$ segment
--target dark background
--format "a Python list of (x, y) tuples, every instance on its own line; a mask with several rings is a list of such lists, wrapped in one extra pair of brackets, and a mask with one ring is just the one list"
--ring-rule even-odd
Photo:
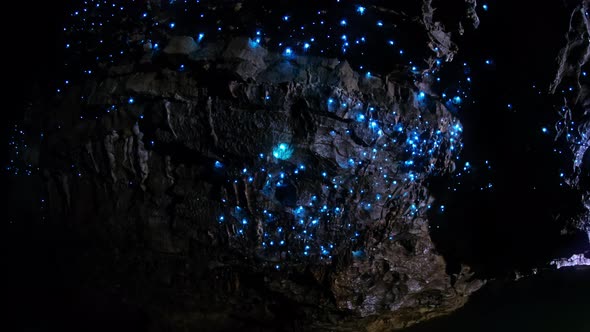
[[(465, 107), (460, 116), (464, 124), (465, 151), (462, 158), (478, 165), (489, 159), (492, 171), (474, 170), (473, 176), (464, 178), (456, 193), (444, 190), (451, 179), (446, 178), (433, 181), (432, 189), (440, 204), (447, 205), (446, 214), (434, 216), (433, 238), (449, 263), (449, 270), (456, 270), (460, 262), (469, 263), (483, 277), (505, 278), (514, 269), (526, 269), (546, 262), (557, 254), (569, 254), (587, 249), (587, 241), (580, 237), (559, 236), (560, 224), (553, 218), (558, 214), (566, 215), (578, 209), (575, 194), (561, 186), (558, 174), (569, 162), (553, 153), (554, 143), (551, 137), (541, 134), (541, 126), (551, 128), (555, 119), (555, 99), (545, 95), (557, 67), (555, 59), (564, 42), (573, 1), (531, 1), (489, 1), (490, 11), (481, 16), (482, 22), (479, 31), (469, 31), (460, 43), (461, 51), (455, 62), (481, 63), (488, 58), (495, 60), (493, 66), (473, 66), (473, 98), (477, 104)], [(136, 330), (150, 320), (145, 314), (125, 305), (121, 299), (85, 298), (81, 277), (83, 273), (76, 268), (76, 248), (85, 244), (76, 243), (68, 234), (68, 228), (48, 227), (39, 222), (40, 180), (36, 177), (13, 177), (1, 172), (4, 217), (2, 243), (7, 254), (6, 272), (9, 291), (6, 300), (16, 331), (81, 330)], [(464, 330), (515, 331), (530, 328), (536, 331), (553, 331), (562, 326), (564, 331), (586, 331), (589, 327), (584, 315), (590, 312), (588, 271), (569, 271), (559, 273), (548, 273), (514, 284), (496, 283), (477, 294), (469, 305), (452, 316), (417, 327), (425, 331)], [(5, 51), (10, 56), (6, 65), (9, 85), (1, 131), (2, 144), (8, 141), (10, 127), (22, 122), (27, 102), (37, 103), (36, 113), (51, 105), (50, 98), (54, 92), (53, 79), (60, 75), (63, 52), (62, 26), (68, 2), (53, 1), (33, 4), (17, 2), (10, 11), (18, 20), (4, 20)], [(478, 191), (484, 177), (495, 185), (493, 191)], [(8, 162), (8, 151), (2, 150), (2, 166)], [(533, 83), (543, 92), (540, 96)]]

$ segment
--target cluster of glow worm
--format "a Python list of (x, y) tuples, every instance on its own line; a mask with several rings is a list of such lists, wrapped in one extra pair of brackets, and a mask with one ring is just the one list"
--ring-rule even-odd
[[(383, 157), (382, 164), (391, 164), (391, 168), (375, 170), (381, 183), (368, 183), (365, 188), (357, 184), (359, 172), (350, 172), (348, 177), (294, 163), (290, 159), (294, 148), (288, 142), (280, 143), (271, 151), (262, 151), (259, 164), (242, 169), (240, 181), (254, 182), (258, 172), (266, 174), (262, 192), (272, 193), (290, 180), (304, 174), (318, 178), (322, 184), (322, 191), (310, 196), (305, 205), (297, 205), (288, 213), (296, 223), (290, 225), (276, 226), (283, 211), (257, 210), (254, 216), (246, 214), (241, 206), (225, 204), (227, 211), (218, 217), (221, 223), (232, 221), (236, 235), (244, 234), (254, 221), (250, 218), (260, 218), (265, 226), (261, 244), (264, 248), (281, 247), (291, 240), (290, 248), (298, 248), (303, 256), (314, 255), (328, 260), (336, 244), (327, 235), (320, 241), (315, 241), (316, 229), (334, 220), (353, 220), (345, 206), (325, 201), (329, 190), (347, 190), (349, 195), (360, 195), (363, 209), (370, 212), (405, 193), (395, 190), (399, 186), (415, 182), (435, 167), (429, 161), (441, 148), (448, 149), (456, 160), (461, 147), (460, 136), (462, 129), (458, 122), (447, 124), (447, 129), (429, 132), (431, 125), (418, 121), (413, 125), (399, 123), (395, 124), (371, 117), (371, 108), (361, 108), (356, 117), (357, 123), (372, 130), (379, 143), (348, 160), (348, 167), (360, 170), (362, 165)], [(249, 35), (254, 45), (262, 45), (287, 57), (303, 54), (357, 58), (355, 69), (369, 77), (380, 74), (379, 69), (369, 71), (369, 64), (363, 64), (364, 46), (371, 42), (383, 45), (399, 57), (394, 62), (407, 64), (406, 70), (418, 80), (432, 77), (439, 85), (441, 81), (439, 74), (443, 59), (437, 60), (435, 68), (420, 68), (419, 64), (405, 58), (410, 55), (395, 37), (395, 25), (368, 6), (335, 0), (331, 7), (338, 8), (343, 17), (336, 17), (327, 10), (319, 10), (308, 17), (295, 17), (287, 12), (272, 12), (282, 24), (278, 27), (250, 26), (241, 28), (236, 22), (224, 22), (214, 7), (198, 1), (163, 1), (162, 5), (192, 15), (197, 26), (192, 33), (199, 44), (221, 37), (226, 31), (234, 29), (236, 33)], [(67, 39), (64, 46), (68, 54), (63, 78), (56, 88), (58, 99), (71, 86), (80, 83), (92, 76), (103, 75), (108, 68), (117, 65), (133, 64), (147, 51), (156, 56), (171, 35), (187, 34), (181, 23), (172, 18), (159, 15), (157, 9), (132, 1), (104, 1), (87, 0), (71, 13), (64, 31)], [(451, 110), (458, 110), (469, 98), (468, 92), (472, 79), (469, 75), (469, 65), (464, 63), (465, 79), (454, 83), (445, 82), (439, 97)], [(97, 119), (107, 113), (125, 111), (128, 106), (136, 103), (140, 96), (128, 96), (98, 111), (86, 110), (80, 115), (81, 119)], [(416, 216), (431, 206), (416, 201), (404, 210), (408, 217)], [(358, 237), (362, 228), (352, 222), (336, 225), (347, 230), (351, 241)], [(326, 101), (328, 109), (339, 107), (340, 102), (328, 97)], [(419, 102), (433, 97), (422, 91), (415, 94)], [(296, 238), (289, 239), (284, 236), (286, 227), (291, 227)], [(227, 167), (220, 160), (211, 165), (218, 171)], [(375, 28), (384, 39), (378, 41), (371, 40)], [(175, 70), (181, 71), (190, 70), (188, 65), (181, 64)], [(394, 156), (405, 155), (404, 161), (388, 160)], [(462, 171), (469, 172), (472, 164), (465, 162)], [(483, 65), (491, 66), (494, 60), (486, 59)], [(58, 124), (45, 130), (58, 130), (62, 127)], [(283, 40), (274, 37), (275, 34), (289, 37)], [(488, 4), (481, 4), (482, 10), (488, 11)], [(363, 26), (372, 28), (360, 34)], [(442, 147), (443, 141), (451, 142), (449, 146)], [(143, 114), (138, 114), (138, 121), (143, 120)], [(83, 176), (81, 168), (76, 174)], [(10, 144), (17, 146), (16, 139)], [(150, 146), (158, 144), (151, 140)], [(316, 31), (327, 31), (321, 35)]]

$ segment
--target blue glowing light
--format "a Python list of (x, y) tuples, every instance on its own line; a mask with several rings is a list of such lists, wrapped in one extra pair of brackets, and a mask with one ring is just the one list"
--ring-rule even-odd
[(542, 127), (544, 128), (541, 128), (541, 131), (544, 133), (548, 133), (548, 129), (546, 127)]
[(363, 15), (365, 13), (366, 9), (365, 7), (361, 6), (357, 6), (357, 7), (356, 11), (361, 15)]
[(169, 26), (171, 29), (175, 28), (175, 23), (173, 22), (172, 21), (169, 25)]
[(199, 33), (198, 36), (198, 40), (199, 42), (202, 41), (203, 37), (204, 39), (205, 34), (203, 33)]
[(381, 21), (377, 21), (377, 26), (382, 27), (383, 26), (383, 22)]
[(130, 97), (128, 100), (129, 105), (130, 104), (134, 104), (135, 101), (134, 98)]
[(344, 19), (343, 18), (340, 22), (341, 27), (342, 26), (346, 26), (347, 25), (347, 21)]
[(482, 7), (484, 11), (487, 11), (488, 9), (488, 5), (487, 4), (483, 4)]
[(284, 143), (280, 143), (278, 146), (273, 149), (273, 153), (272, 153), (274, 157), (281, 160), (285, 160), (289, 159), (292, 155), (293, 153), (293, 149), (288, 144)]
[(282, 17), (283, 21), (288, 21), (290, 17), (286, 15)]
[(284, 52), (284, 55), (289, 56), (293, 55), (293, 52), (291, 48), (286, 48)]
[(425, 92), (421, 91), (418, 95), (419, 99), (424, 99), (426, 95)]
[(462, 100), (460, 96), (456, 96), (452, 98), (454, 99), (452, 100), (454, 104), (459, 104), (463, 101)]
[(308, 43), (304, 43), (304, 47), (303, 45), (304, 50), (306, 50), (310, 48), (310, 44)]
[(488, 59), (489, 60), (485, 60), (485, 64), (489, 65), (493, 62), (492, 61)]
[(356, 119), (357, 119), (358, 122), (363, 122), (365, 119), (365, 115), (363, 114), (358, 114)]

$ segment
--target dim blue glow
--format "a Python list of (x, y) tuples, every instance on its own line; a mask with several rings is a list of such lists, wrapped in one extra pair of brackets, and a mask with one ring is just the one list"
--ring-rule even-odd
[(310, 48), (310, 44), (308, 43), (304, 43), (303, 49), (304, 48), (306, 50)]
[(130, 97), (128, 100), (129, 105), (130, 104), (134, 104), (135, 101), (134, 98)]
[(482, 7), (484, 11), (487, 11), (488, 9), (488, 5), (487, 4), (483, 4)]
[(283, 21), (288, 21), (290, 17), (286, 15), (282, 17)]
[(492, 61), (488, 59), (489, 60), (485, 60), (485, 64), (489, 65), (493, 62)]
[(357, 250), (359, 251), (353, 251), (352, 254), (353, 256), (358, 258), (363, 256), (364, 254), (365, 253), (361, 250)]
[(366, 9), (365, 7), (361, 6), (357, 6), (357, 7), (356, 11), (361, 15), (363, 15), (365, 13)]
[(422, 90), (418, 95), (419, 99), (424, 99), (426, 95)]
[(359, 122), (363, 122), (365, 119), (365, 115), (363, 114), (358, 114), (357, 117), (357, 121)]
[(548, 129), (545, 127), (544, 127), (541, 129), (543, 133), (548, 133)]
[(171, 29), (175, 28), (175, 23), (173, 22), (172, 21), (169, 25), (169, 26)]
[(291, 48), (286, 48), (284, 52), (284, 55), (289, 56), (293, 55), (293, 52)]
[(205, 34), (203, 33), (199, 33), (198, 36), (198, 40), (199, 42), (202, 41), (203, 37), (204, 39)]
[(340, 22), (341, 27), (342, 26), (346, 26), (347, 25), (347, 21), (344, 19), (343, 18)]
[(453, 103), (455, 104), (459, 104), (463, 101), (462, 100), (460, 96), (457, 96), (453, 97)]
[(381, 21), (377, 21), (377, 25), (378, 27), (382, 27), (383, 26), (383, 22)]

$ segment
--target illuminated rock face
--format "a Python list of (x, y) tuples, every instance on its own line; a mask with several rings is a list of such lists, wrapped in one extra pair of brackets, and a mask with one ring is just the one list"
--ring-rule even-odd
[[(590, 241), (590, 149), (590, 104), (588, 68), (588, 62), (590, 58), (590, 45), (589, 40), (590, 22), (589, 15), (590, 1), (581, 1), (579, 5), (573, 10), (566, 44), (561, 51), (558, 58), (559, 65), (554, 82), (551, 87), (551, 92), (564, 101), (558, 112), (561, 118), (556, 124), (556, 140), (569, 149), (568, 159), (566, 166), (568, 170), (560, 174), (567, 186), (579, 191), (581, 199), (580, 213), (570, 219), (563, 232), (581, 231), (586, 232)], [(562, 259), (562, 266), (581, 265), (588, 265), (587, 259), (580, 255), (581, 259)], [(586, 252), (586, 256), (590, 256), (590, 252)]]
[[(374, 330), (395, 328), (454, 310), (465, 303), (468, 295), (482, 285), (465, 270), (452, 281), (445, 271), (445, 261), (436, 253), (428, 231), (427, 211), (438, 211), (423, 182), (431, 176), (451, 171), (461, 146), (461, 125), (435, 95), (431, 96), (394, 77), (359, 75), (345, 61), (271, 53), (245, 37), (208, 44), (179, 59), (177, 55), (162, 55), (158, 61), (183, 61), (182, 70), (172, 71), (158, 66), (113, 68), (107, 77), (88, 81), (81, 91), (87, 92), (85, 109), (107, 110), (91, 120), (82, 119), (47, 138), (49, 153), (54, 168), (47, 171), (49, 198), (54, 217), (76, 215), (76, 220), (83, 220), (116, 236), (103, 238), (111, 250), (122, 252), (119, 263), (130, 267), (131, 273), (151, 285), (170, 284), (169, 295), (178, 298), (187, 312), (207, 312), (224, 315), (243, 314), (251, 319), (278, 323), (289, 307), (295, 311), (290, 319), (306, 325), (341, 327), (369, 326)], [(194, 296), (182, 291), (195, 288), (205, 307), (190, 305)], [(155, 275), (146, 275), (146, 261), (160, 266)], [(80, 90), (72, 89), (66, 98), (79, 99)], [(75, 173), (58, 165), (75, 165)], [(67, 148), (63, 148), (63, 139), (70, 139)]]

